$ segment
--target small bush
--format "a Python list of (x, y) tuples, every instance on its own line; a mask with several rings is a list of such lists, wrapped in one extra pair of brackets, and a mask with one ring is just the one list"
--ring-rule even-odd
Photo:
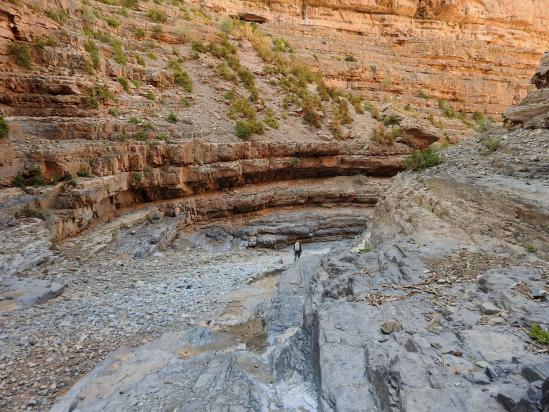
[(110, 108), (108, 112), (109, 114), (115, 117), (119, 117), (121, 115), (121, 111), (119, 109), (115, 108)]
[(16, 63), (20, 66), (28, 69), (32, 69), (33, 62), (29, 47), (25, 44), (19, 42), (15, 42), (10, 44), (8, 48), (10, 54), (14, 59)]
[(108, 102), (109, 101), (114, 101), (115, 98), (112, 92), (105, 86), (95, 85), (87, 91), (87, 95), (84, 100), (85, 103), (88, 108), (99, 109), (100, 105)]
[(68, 19), (69, 15), (68, 12), (63, 9), (60, 9), (54, 10), (51, 9), (46, 11), (46, 15), (51, 19), (55, 21), (60, 25), (64, 25)]
[(166, 119), (169, 123), (176, 124), (178, 122), (178, 118), (176, 114), (172, 113), (169, 113)]
[(147, 91), (145, 95), (145, 97), (149, 100), (154, 101), (156, 100), (156, 96), (154, 92), (152, 91)]
[(179, 63), (175, 61), (171, 61), (169, 65), (174, 71), (174, 82), (188, 92), (192, 92), (193, 88), (192, 86), (192, 82), (188, 74), (185, 70), (180, 67)]
[(456, 113), (447, 100), (443, 99), (438, 99), (438, 104), (444, 115), (445, 116), (449, 118), (454, 118), (456, 117)]
[(120, 26), (120, 21), (113, 17), (109, 17), (111, 16), (107, 17), (106, 16), (105, 20), (110, 27), (117, 28)]
[(21, 218), (38, 218), (44, 220), (45, 220), (47, 216), (46, 212), (35, 208), (29, 205), (27, 205), (15, 213), (15, 217), (20, 219)]
[(111, 39), (109, 43), (113, 49), (113, 57), (115, 61), (124, 66), (127, 62), (127, 58), (125, 54), (124, 49), (121, 42), (119, 40), (115, 39)]
[(121, 0), (121, 5), (128, 8), (132, 9), (136, 9), (138, 5), (138, 0)]
[(270, 108), (268, 108), (265, 116), (263, 120), (263, 123), (269, 127), (274, 129), (278, 129), (279, 128), (279, 124), (278, 120), (274, 114), (273, 110)]
[(122, 77), (118, 77), (117, 80), (122, 86), (125, 91), (128, 92), (130, 91), (130, 86), (129, 82), (126, 78)]
[(369, 102), (364, 102), (364, 110), (369, 111), (372, 116), (374, 119), (379, 120), (380, 118), (380, 112), (377, 106)]
[(425, 99), (429, 99), (430, 97), (425, 91), (421, 90), (420, 90), (417, 95), (419, 97)]
[(261, 134), (265, 131), (262, 123), (256, 120), (248, 120), (246, 121), (238, 121), (235, 125), (235, 130), (236, 134), (240, 139), (247, 140), (253, 134)]
[(473, 120), (477, 123), (483, 123), (485, 120), (484, 114), (478, 111), (475, 111), (473, 114)]
[(439, 155), (430, 148), (428, 148), (423, 150), (415, 152), (406, 159), (405, 164), (408, 170), (418, 171), (441, 164), (443, 160), (441, 159)]
[(167, 20), (167, 15), (165, 11), (160, 9), (150, 9), (147, 14), (147, 16), (152, 22), (157, 23), (165, 23)]
[(401, 121), (401, 119), (395, 114), (391, 114), (386, 116), (383, 118), (383, 123), (385, 126), (396, 125), (400, 123)]
[(356, 58), (352, 55), (347, 55), (344, 60), (347, 62), (357, 62)]
[(375, 142), (392, 146), (393, 145), (395, 141), (395, 137), (387, 130), (383, 124), (381, 124), (373, 131), (372, 138)]
[(482, 148), (481, 152), (483, 153), (481, 154), (488, 154), (492, 153), (497, 150), (500, 144), (500, 140), (497, 138), (492, 137), (488, 137), (481, 140)]
[(534, 253), (536, 252), (536, 248), (533, 244), (529, 243), (525, 245), (525, 249), (526, 249), (528, 253)]
[(132, 137), (136, 140), (143, 141), (148, 140), (149, 135), (148, 134), (148, 133), (142, 130), (133, 133)]
[(217, 66), (217, 72), (220, 76), (226, 80), (234, 82), (237, 78), (235, 74), (224, 61)]
[(404, 108), (405, 111), (412, 111), (414, 110), (411, 104), (410, 105), (409, 103), (405, 105)]
[(133, 33), (136, 38), (140, 40), (145, 38), (146, 36), (146, 32), (144, 28), (139, 27), (135, 27), (134, 29), (133, 27)]
[(549, 345), (549, 332), (543, 329), (539, 324), (533, 323), (532, 324), (529, 333), (530, 337), (538, 343), (544, 345)]
[(77, 172), (77, 176), (79, 177), (83, 177), (85, 178), (90, 177), (92, 176), (90, 171), (88, 168), (82, 167), (84, 168), (80, 168)]
[(26, 170), (19, 174), (14, 178), (13, 184), (18, 187), (23, 188), (30, 186), (39, 186), (46, 185), (47, 183), (42, 171), (39, 167), (35, 167)]
[(1, 116), (0, 117), (0, 139), (4, 139), (8, 137), (9, 135), (10, 128), (9, 125), (5, 119)]
[(277, 38), (272, 40), (273, 45), (272, 50), (276, 52), (293, 52), (293, 48), (290, 45), (286, 40), (281, 38)]
[(47, 37), (45, 38), (41, 38), (37, 40), (35, 44), (38, 48), (42, 49), (46, 47), (58, 47), (59, 43), (55, 38), (51, 37)]
[(87, 40), (84, 44), (84, 48), (89, 54), (91, 61), (91, 63), (94, 69), (97, 70), (100, 68), (100, 60), (99, 51), (94, 41), (92, 40)]

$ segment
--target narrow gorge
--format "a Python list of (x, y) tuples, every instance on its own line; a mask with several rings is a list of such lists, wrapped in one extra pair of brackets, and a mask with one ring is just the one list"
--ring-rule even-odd
[[(298, 2), (143, 0), (11, 0), (0, 3), (0, 409), (8, 411), (473, 411), (549, 411), (549, 285), (549, 12), (544, 0), (521, 2), (506, 0)], [(304, 249), (300, 259), (293, 254), (295, 241)]]

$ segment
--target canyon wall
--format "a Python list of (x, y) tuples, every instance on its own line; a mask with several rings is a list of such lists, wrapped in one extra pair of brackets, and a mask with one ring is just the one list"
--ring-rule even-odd
[(263, 26), (273, 34), (288, 39), (300, 57), (307, 58), (310, 64), (319, 67), (334, 84), (351, 87), (362, 91), (370, 98), (377, 100), (392, 100), (424, 107), (436, 107), (436, 100), (424, 97), (438, 97), (447, 99), (458, 109), (469, 112), (478, 111), (499, 117), (500, 113), (511, 105), (519, 102), (528, 92), (530, 79), (542, 54), (549, 46), (549, 9), (545, 0), (514, 1), (510, 0), (400, 0), (392, 1), (370, 0), (347, 0), (339, 1), (321, 0), (297, 2), (274, 1), (208, 0), (207, 5), (236, 17), (253, 18), (259, 16), (268, 20)]

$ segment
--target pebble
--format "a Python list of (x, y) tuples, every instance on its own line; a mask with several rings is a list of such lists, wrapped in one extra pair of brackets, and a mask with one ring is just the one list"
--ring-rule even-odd
[(392, 319), (391, 319), (382, 323), (381, 327), (381, 331), (385, 334), (390, 334), (393, 332), (397, 332), (401, 330), (401, 325), (399, 321)]

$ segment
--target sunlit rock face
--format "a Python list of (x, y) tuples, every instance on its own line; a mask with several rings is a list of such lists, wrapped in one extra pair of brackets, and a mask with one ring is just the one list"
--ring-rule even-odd
[(362, 89), (372, 100), (392, 99), (425, 107), (436, 107), (436, 99), (425, 99), (417, 96), (441, 97), (450, 100), (459, 110), (483, 112), (497, 116), (508, 107), (524, 98), (530, 86), (528, 82), (549, 42), (549, 11), (544, 0), (515, 1), (511, 0), (415, 0), (383, 1), (379, 0), (307, 1), (302, 2), (276, 1), (269, 2), (230, 0), (209, 0), (208, 5), (236, 17), (252, 13), (268, 20), (263, 26), (277, 36), (282, 36), (290, 41), (298, 54), (307, 58), (311, 65), (320, 66), (334, 84)]

